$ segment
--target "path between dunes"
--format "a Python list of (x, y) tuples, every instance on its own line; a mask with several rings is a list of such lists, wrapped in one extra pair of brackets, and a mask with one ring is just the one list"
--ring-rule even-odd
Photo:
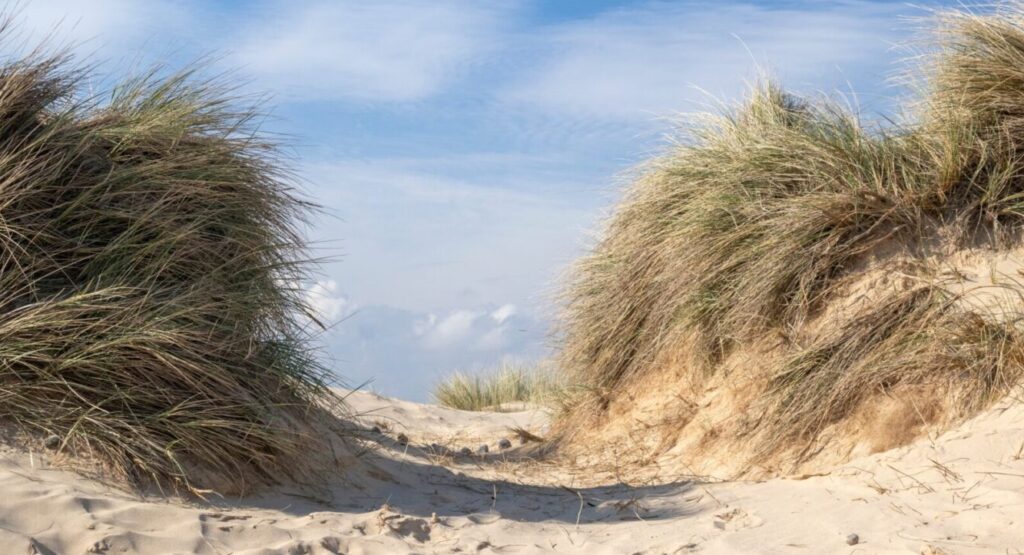
[[(260, 496), (203, 505), (139, 498), (68, 472), (49, 468), (44, 454), (3, 451), (0, 457), (0, 554), (170, 553), (234, 554), (372, 553), (793, 553), (910, 553), (917, 554), (1024, 553), (1024, 402), (1007, 402), (952, 431), (905, 448), (853, 461), (828, 475), (754, 482), (715, 483), (680, 478), (670, 484), (616, 484), (613, 476), (532, 461), (516, 461), (520, 447), (499, 453), (496, 444), (515, 425), (543, 434), (545, 419), (541, 412), (471, 413), (383, 398), (359, 391), (349, 398), (368, 426), (382, 426), (369, 468), (343, 477), (325, 476), (322, 489), (314, 494), (282, 488)], [(487, 457), (450, 456), (445, 448), (475, 447), (484, 442), (491, 444)], [(392, 440), (401, 432), (411, 439), (407, 447)], [(847, 545), (848, 534), (858, 534), (859, 544)]]

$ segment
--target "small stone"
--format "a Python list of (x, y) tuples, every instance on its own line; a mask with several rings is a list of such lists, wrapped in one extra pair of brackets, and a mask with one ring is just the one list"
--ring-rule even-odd
[(489, 448), (487, 444), (482, 444), (478, 447), (477, 452), (479, 454), (486, 454), (489, 452)]
[(860, 539), (858, 535), (859, 534), (851, 533), (846, 538), (846, 543), (849, 545), (856, 545), (859, 543)]
[(403, 433), (399, 433), (396, 439), (398, 443), (398, 444), (403, 446), (408, 445), (409, 441), (409, 438)]
[(60, 446), (61, 440), (59, 436), (55, 435), (49, 435), (44, 441), (44, 445), (47, 449), (56, 450)]
[(498, 446), (499, 448), (503, 450), (508, 449), (512, 447), (511, 441), (506, 438), (504, 438), (499, 441)]
[(371, 432), (378, 435), (382, 433), (382, 431), (380, 427), (378, 426), (374, 426), (371, 428)]
[(471, 449), (467, 447), (462, 447), (459, 451), (459, 455), (464, 456), (470, 456), (472, 453)]

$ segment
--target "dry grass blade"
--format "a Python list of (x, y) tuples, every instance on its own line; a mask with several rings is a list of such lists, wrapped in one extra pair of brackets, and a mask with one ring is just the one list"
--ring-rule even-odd
[(534, 443), (545, 443), (545, 439), (521, 427), (516, 426), (509, 429), (520, 439), (521, 443), (533, 442)]

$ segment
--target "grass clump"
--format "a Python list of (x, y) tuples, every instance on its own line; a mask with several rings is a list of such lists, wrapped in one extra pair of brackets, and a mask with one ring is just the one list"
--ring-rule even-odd
[(549, 406), (557, 402), (564, 388), (560, 379), (551, 369), (545, 366), (528, 366), (516, 363), (505, 362), (498, 369), (483, 373), (470, 373), (457, 372), (449, 376), (435, 387), (432, 396), (440, 405), (461, 410), (476, 411), (498, 411), (509, 410), (510, 405), (522, 403), (537, 406)]
[(955, 415), (968, 415), (982, 409), (1024, 379), (1024, 333), (1019, 315), (1010, 320), (988, 319), (989, 313), (964, 310), (956, 304), (957, 298), (938, 288), (929, 286), (914, 288), (888, 296), (876, 305), (863, 310), (828, 333), (821, 334), (792, 352), (771, 375), (767, 396), (756, 408), (763, 415), (761, 424), (770, 431), (761, 445), (767, 454), (796, 444), (806, 451), (823, 431), (853, 415), (861, 404), (880, 395), (889, 396), (920, 397), (917, 419), (931, 419), (938, 408), (934, 397), (936, 393), (949, 396), (946, 402)]
[(721, 371), (723, 359), (745, 346), (768, 340), (786, 353), (782, 367), (764, 369), (771, 381), (757, 426), (772, 441), (792, 434), (811, 439), (873, 394), (911, 386), (941, 387), (955, 402), (957, 415), (976, 410), (1021, 379), (1020, 332), (1012, 320), (999, 321), (959, 303), (939, 287), (899, 287), (877, 298), (878, 304), (822, 323), (821, 318), (869, 261), (889, 251), (919, 263), (901, 266), (915, 284), (931, 279), (924, 256), (936, 243), (952, 250), (970, 245), (997, 248), (1018, 246), (1024, 210), (1024, 7), (1012, 2), (985, 16), (957, 11), (940, 14), (935, 40), (921, 62), (920, 97), (908, 121), (881, 125), (866, 124), (854, 111), (828, 99), (802, 99), (768, 83), (755, 89), (743, 106), (717, 115), (700, 115), (676, 146), (644, 168), (607, 225), (603, 238), (578, 265), (567, 291), (561, 364), (571, 380), (594, 392), (576, 411), (598, 412), (612, 393), (652, 377), (667, 352), (689, 352), (688, 373), (699, 382)]
[(226, 89), (186, 71), (162, 79), (153, 74), (125, 81), (105, 95), (86, 95), (88, 73), (75, 68), (68, 56), (37, 54), (0, 63), (0, 418), (34, 434), (57, 434), (62, 440), (61, 449), (90, 453), (135, 484), (154, 483), (190, 488), (213, 484), (240, 491), (305, 469), (311, 437), (301, 431), (318, 407), (331, 399), (322, 369), (307, 349), (308, 319), (302, 292), (292, 285), (306, 278), (305, 243), (297, 229), (311, 207), (295, 196), (275, 145), (255, 130), (258, 112), (238, 107)]

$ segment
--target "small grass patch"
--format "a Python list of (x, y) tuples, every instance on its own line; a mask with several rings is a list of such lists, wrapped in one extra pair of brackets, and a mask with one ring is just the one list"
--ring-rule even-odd
[(534, 366), (516, 363), (504, 363), (498, 368), (484, 373), (472, 373), (456, 372), (444, 379), (433, 391), (433, 397), (439, 405), (462, 410), (477, 411), (493, 411), (516, 410), (524, 404), (536, 406), (551, 406), (556, 405), (564, 390), (564, 383), (551, 368), (544, 365)]

